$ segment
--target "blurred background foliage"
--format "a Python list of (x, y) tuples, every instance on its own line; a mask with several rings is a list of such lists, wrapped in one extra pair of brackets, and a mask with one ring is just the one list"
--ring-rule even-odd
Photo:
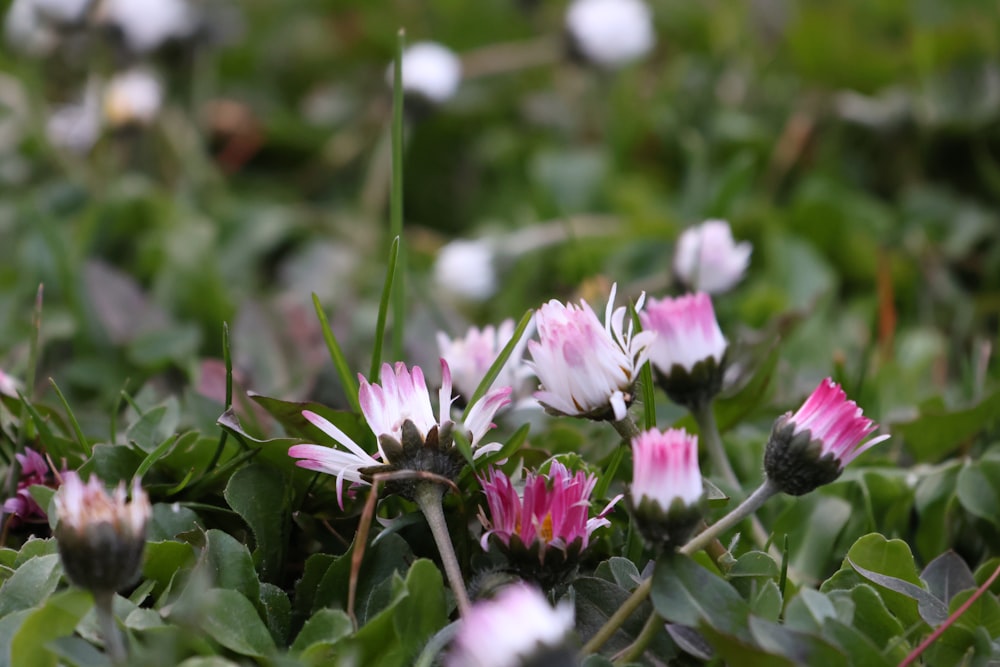
[[(34, 57), (7, 40), (0, 67), (0, 367), (22, 378), (27, 371), (35, 290), (44, 283), (43, 348), (35, 395), (51, 392), (44, 378), (56, 378), (90, 437), (102, 438), (122, 387), (163, 396), (184, 391), (190, 401), (222, 401), (222, 322), (230, 323), (238, 385), (270, 395), (345, 406), (309, 298), (317, 293), (354, 369), (366, 369), (388, 248), (388, 121), (391, 100), (384, 76), (401, 25), (410, 42), (432, 39), (461, 54), (467, 75), (457, 96), (437, 108), (410, 108), (405, 159), (405, 235), (408, 249), (406, 355), (413, 362), (433, 359), (433, 331), (496, 322), (552, 297), (591, 296), (614, 280), (631, 296), (669, 291), (672, 248), (680, 229), (709, 217), (723, 218), (755, 246), (749, 277), (716, 305), (729, 338), (749, 344), (783, 336), (773, 403), (788, 407), (830, 369), (869, 414), (901, 427), (891, 456), (929, 463), (989, 442), (996, 430), (987, 398), (996, 385), (991, 357), (1000, 315), (1000, 12), (987, 0), (796, 2), (777, 0), (651, 3), (659, 42), (651, 58), (618, 72), (597, 71), (561, 55), (563, 3), (543, 1), (367, 0), (203, 2), (204, 24), (196, 36), (136, 57), (96, 30), (61, 34), (55, 48)], [(164, 104), (148, 124), (117, 126), (106, 118), (91, 147), (73, 150), (52, 139), (51, 118), (59, 106), (85, 98), (87, 87), (137, 63), (153, 69), (164, 84)], [(458, 300), (432, 278), (438, 248), (456, 237), (495, 243), (499, 291), (481, 303)], [(937, 422), (978, 406), (978, 416), (963, 439)], [(206, 426), (215, 418), (210, 408), (182, 411), (183, 420)], [(775, 413), (761, 410), (762, 429)]]

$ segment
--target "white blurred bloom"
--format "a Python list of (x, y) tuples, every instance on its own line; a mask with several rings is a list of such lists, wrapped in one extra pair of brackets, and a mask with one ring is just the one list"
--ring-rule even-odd
[(440, 288), (453, 295), (469, 301), (485, 301), (497, 291), (497, 278), (494, 264), (496, 251), (492, 243), (487, 240), (454, 240), (442, 247), (439, 252), (434, 267), (434, 281)]
[(620, 67), (639, 59), (651, 51), (656, 41), (650, 9), (642, 0), (575, 0), (568, 9), (565, 20), (566, 27), (576, 47), (587, 60), (601, 67), (612, 68)]
[[(447, 361), (452, 373), (455, 388), (461, 396), (467, 399), (471, 397), (502, 350), (510, 342), (515, 330), (515, 323), (513, 319), (506, 319), (497, 327), (490, 325), (483, 328), (471, 327), (463, 337), (451, 339), (443, 332), (437, 332), (437, 340), (441, 357)], [(523, 354), (528, 338), (528, 332), (524, 333), (491, 386), (509, 386), (514, 388), (516, 393), (517, 388), (531, 371), (523, 362)]]
[(574, 626), (574, 612), (571, 604), (563, 602), (553, 608), (542, 593), (529, 585), (521, 583), (504, 588), (494, 599), (478, 601), (461, 621), (454, 641), (445, 661), (446, 667), (517, 667), (530, 663), (542, 650), (553, 664), (568, 664), (573, 659), (568, 656), (560, 662), (552, 652), (568, 652), (567, 639)]
[(159, 79), (149, 70), (137, 67), (115, 75), (108, 83), (104, 93), (104, 114), (110, 125), (120, 126), (132, 123), (149, 124), (154, 120), (162, 104), (163, 92)]
[(729, 224), (722, 220), (709, 220), (683, 231), (677, 243), (674, 259), (674, 272), (690, 289), (710, 293), (720, 293), (732, 289), (742, 278), (749, 264), (752, 246), (749, 242), (735, 243)]
[(0, 394), (15, 398), (18, 398), (18, 392), (22, 387), (20, 381), (0, 370)]
[(74, 23), (82, 20), (92, 0), (32, 0), (32, 3), (43, 16), (55, 21), (65, 23)]
[(101, 115), (97, 82), (92, 81), (87, 85), (82, 102), (67, 104), (56, 108), (50, 115), (46, 124), (46, 137), (56, 147), (80, 153), (88, 152), (98, 140), (101, 130)]
[(186, 37), (194, 31), (197, 22), (195, 11), (186, 0), (105, 0), (100, 12), (100, 19), (118, 27), (122, 32), (129, 47), (138, 52), (145, 52), (155, 49), (168, 39)]
[(39, 14), (34, 0), (15, 0), (9, 7), (5, 17), (4, 26), (4, 33), (5, 41), (17, 52), (34, 56), (44, 56), (51, 52), (57, 43), (58, 37), (49, 24)]
[[(402, 84), (405, 92), (418, 94), (435, 103), (445, 102), (457, 92), (462, 77), (461, 62), (455, 53), (443, 45), (433, 42), (420, 42), (412, 45), (403, 51), (402, 62)], [(391, 87), (394, 79), (394, 67), (390, 65), (387, 72), (387, 81)]]

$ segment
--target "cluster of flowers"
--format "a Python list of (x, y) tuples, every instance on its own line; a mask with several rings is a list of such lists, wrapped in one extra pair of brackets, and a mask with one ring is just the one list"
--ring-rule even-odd
[[(614, 287), (602, 320), (586, 302), (568, 304), (553, 300), (541, 306), (533, 318), (538, 337), (527, 342), (528, 361), (515, 360), (504, 381), (516, 383), (525, 375), (521, 363), (539, 380), (533, 399), (550, 414), (621, 423), (626, 420), (641, 367), (649, 361), (659, 385), (672, 400), (694, 411), (708, 405), (721, 388), (728, 347), (707, 292), (697, 292), (674, 298), (638, 300), (634, 307), (643, 330), (636, 330), (625, 306), (616, 308)], [(312, 444), (296, 445), (289, 450), (300, 466), (337, 476), (338, 497), (345, 479), (360, 485), (370, 484), (377, 473), (402, 470), (429, 471), (455, 480), (466, 464), (452, 440), (456, 430), (465, 433), (477, 458), (501, 447), (483, 442), (497, 412), (511, 402), (512, 386), (490, 389), (459, 424), (452, 419), (452, 366), (461, 370), (460, 390), (467, 398), (513, 334), (509, 321), (497, 329), (473, 330), (457, 342), (441, 336), (443, 382), (435, 415), (421, 368), (383, 365), (379, 385), (361, 378), (360, 401), (367, 423), (379, 441), (378, 452), (372, 455), (330, 423), (308, 411), (304, 416), (345, 447), (346, 451)], [(520, 483), (494, 467), (479, 478), (490, 514), (480, 511), (483, 550), (495, 545), (507, 557), (511, 572), (550, 589), (575, 568), (575, 562), (620, 496), (593, 517), (589, 508), (596, 478), (585, 472), (573, 473), (558, 461), (551, 461), (546, 472), (527, 472)], [(799, 410), (777, 419), (766, 452), (764, 470), (775, 489), (798, 496), (837, 478), (852, 459), (887, 436), (864, 441), (878, 427), (829, 379), (823, 381)], [(654, 549), (682, 547), (702, 521), (705, 492), (699, 467), (697, 437), (679, 429), (652, 429), (630, 438), (634, 473), (625, 501), (641, 534)], [(496, 640), (506, 627), (521, 639), (510, 655), (538, 650), (559, 653), (573, 620), (565, 608), (552, 609), (539, 592), (521, 585), (495, 599), (478, 603), (467, 615), (453, 649), (454, 664), (499, 664), (475, 661), (479, 637), (487, 633)], [(736, 247), (726, 225), (726, 255), (720, 259), (719, 246), (703, 240), (726, 223), (711, 222), (681, 244), (691, 283), (710, 281), (716, 289), (730, 287), (739, 279), (700, 271), (702, 262), (744, 267), (749, 252)], [(525, 618), (538, 619), (525, 638)], [(406, 487), (389, 489), (407, 495)]]
[(114, 46), (122, 55), (115, 60), (125, 65), (107, 76), (90, 75), (83, 84), (76, 98), (53, 108), (46, 121), (46, 134), (51, 144), (62, 149), (82, 153), (89, 151), (101, 137), (102, 129), (149, 125), (157, 118), (163, 105), (164, 93), (162, 80), (147, 60), (170, 43), (202, 41), (210, 34), (223, 33), (228, 29), (216, 26), (221, 20), (228, 25), (234, 23), (218, 7), (210, 14), (201, 3), (182, 0), (13, 0), (4, 19), (5, 38), (14, 50), (28, 56), (51, 59), (59, 55), (79, 58), (80, 49), (91, 49), (89, 42), (96, 39)]

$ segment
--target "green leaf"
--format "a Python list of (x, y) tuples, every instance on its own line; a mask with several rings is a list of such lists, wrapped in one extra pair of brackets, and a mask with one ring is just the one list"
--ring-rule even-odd
[(756, 615), (768, 620), (776, 621), (780, 618), (783, 607), (783, 602), (782, 595), (777, 583), (772, 580), (767, 580), (759, 589), (757, 593), (750, 600), (751, 611)]
[(60, 637), (47, 643), (46, 647), (58, 658), (60, 665), (69, 665), (75, 667), (111, 667), (111, 660), (90, 643), (79, 637)]
[(262, 658), (275, 652), (276, 648), (270, 633), (258, 614), (254, 604), (238, 591), (214, 588), (201, 593), (200, 606), (203, 611), (201, 618), (201, 626), (207, 634), (224, 647), (242, 655)]
[(247, 522), (254, 534), (256, 545), (253, 555), (263, 581), (279, 582), (284, 573), (284, 559), (290, 533), (291, 514), (289, 492), (283, 476), (271, 468), (259, 463), (254, 463), (238, 470), (230, 479), (225, 490), (226, 502)]
[[(595, 577), (582, 576), (573, 581), (572, 587), (575, 606), (576, 630), (584, 642), (590, 639), (607, 621), (629, 596), (628, 591), (608, 581)], [(641, 633), (645, 620), (652, 613), (653, 609), (649, 602), (645, 600), (605, 645), (603, 650), (607, 652), (615, 652), (624, 648), (633, 642)], [(656, 641), (649, 649), (665, 661), (677, 652), (671, 641), (659, 634)]]
[(488, 391), (513, 352), (531, 321), (533, 311), (529, 309), (525, 312), (514, 331), (511, 338), (500, 352), (469, 399), (461, 418), (464, 423), (474, 406)]
[(316, 314), (320, 322), (321, 330), (329, 352), (340, 379), (343, 391), (352, 408), (353, 413), (362, 414), (358, 396), (358, 384), (348, 364), (341, 347), (332, 331), (318, 296), (313, 292), (312, 299)]
[(195, 562), (195, 550), (190, 544), (170, 540), (166, 541), (147, 542), (144, 556), (143, 575), (145, 579), (154, 581), (156, 585), (153, 591), (153, 595), (158, 598), (166, 590), (175, 574), (180, 570), (190, 567)]
[(774, 654), (786, 657), (798, 665), (848, 666), (846, 656), (836, 647), (818, 636), (798, 631), (782, 625), (750, 615), (749, 620), (750, 630), (758, 645), (765, 650)]
[(249, 397), (279, 422), (290, 436), (321, 444), (335, 445), (336, 441), (313, 425), (301, 414), (305, 409), (320, 415), (338, 427), (347, 435), (360, 444), (373, 437), (366, 425), (354, 414), (336, 410), (315, 402), (296, 402), (277, 399), (250, 392)]
[[(982, 595), (969, 606), (956, 621), (955, 625), (964, 627), (971, 632), (980, 628), (986, 631), (992, 640), (1000, 636), (1000, 604), (994, 596), (987, 592)], [(971, 590), (964, 590), (954, 595), (949, 606), (949, 613), (953, 613), (967, 601), (975, 591)]]
[[(368, 600), (380, 582), (390, 579), (394, 573), (406, 571), (410, 554), (409, 545), (399, 536), (394, 534), (388, 538), (368, 546), (360, 569), (357, 590), (357, 610), (360, 623), (364, 620), (363, 614), (368, 605)], [(312, 611), (324, 606), (346, 609), (352, 554), (356, 545), (352, 545), (352, 549), (336, 559), (325, 572), (317, 588)]]
[(344, 611), (332, 609), (322, 608), (310, 617), (298, 634), (290, 649), (293, 654), (299, 653), (318, 644), (332, 645), (342, 638), (349, 635), (354, 631), (350, 619)]
[(0, 619), (0, 667), (11, 667), (14, 665), (11, 653), (11, 646), (13, 637), (17, 633), (27, 617), (32, 613), (32, 610), (24, 609), (6, 615)]
[(168, 504), (164, 503), (155, 503), (152, 508), (151, 518), (147, 525), (147, 540), (154, 541), (172, 540), (178, 535), (199, 528), (199, 517), (194, 511), (177, 503)]
[(276, 644), (281, 645), (286, 645), (289, 637), (291, 618), (291, 605), (287, 594), (279, 587), (270, 583), (261, 583), (260, 588), (260, 601), (264, 611), (267, 625)]
[(671, 622), (696, 627), (704, 623), (724, 633), (731, 634), (743, 641), (752, 642), (748, 627), (750, 612), (749, 605), (731, 585), (709, 572), (689, 558), (676, 554), (669, 554), (657, 560), (654, 571), (651, 598), (658, 613), (665, 619)]
[(963, 559), (953, 551), (949, 550), (936, 558), (928, 564), (920, 574), (920, 578), (925, 582), (930, 593), (948, 605), (957, 593), (969, 589), (977, 588), (977, 584), (973, 574)]
[(60, 558), (57, 554), (37, 556), (19, 566), (11, 577), (0, 588), (0, 617), (15, 611), (27, 609), (40, 604), (55, 591), (62, 573)]
[(823, 636), (840, 647), (847, 656), (852, 667), (892, 667), (897, 664), (882, 653), (878, 646), (867, 636), (855, 628), (832, 618), (826, 618), (823, 627)]
[(905, 629), (899, 619), (890, 611), (885, 602), (874, 587), (867, 584), (861, 584), (850, 590), (850, 595), (855, 604), (853, 626), (866, 636), (878, 646), (893, 645), (893, 649), (888, 656), (894, 665), (903, 660), (909, 651), (909, 646), (907, 642), (892, 643), (894, 639), (903, 636)]
[(12, 639), (10, 645), (11, 656), (16, 656), (16, 664), (29, 665), (33, 667), (56, 667), (59, 657), (49, 649), (48, 645), (53, 639), (71, 634), (78, 623), (93, 605), (93, 598), (88, 592), (77, 589), (73, 589), (51, 595), (42, 606), (32, 611), (24, 620)]
[(792, 629), (796, 629), (806, 632), (819, 632), (828, 618), (836, 619), (837, 613), (833, 603), (825, 594), (808, 588), (804, 588), (789, 602), (786, 612), (787, 626)]
[(774, 535), (789, 535), (789, 567), (805, 575), (819, 579), (826, 576), (835, 562), (837, 539), (855, 510), (846, 500), (816, 492), (797, 499), (780, 517), (773, 528)]
[(93, 447), (92, 456), (80, 467), (79, 472), (82, 478), (86, 478), (93, 474), (98, 476), (106, 485), (113, 486), (122, 481), (128, 482), (134, 475), (144, 457), (129, 446), (121, 445), (98, 444)]
[(175, 423), (176, 417), (168, 414), (168, 405), (161, 405), (147, 411), (128, 429), (127, 436), (135, 445), (148, 454), (154, 452), (157, 446), (172, 434)]
[(912, 421), (892, 425), (893, 432), (900, 435), (918, 462), (937, 462), (947, 456), (965, 441), (982, 431), (1000, 410), (1000, 390), (990, 395), (974, 406), (964, 409), (950, 411), (937, 403), (922, 406), (921, 415)]
[(970, 513), (992, 523), (995, 527), (1000, 527), (1000, 460), (985, 458), (978, 461), (969, 463), (962, 468), (958, 475), (956, 486), (958, 500), (965, 509)]
[[(852, 547), (846, 560), (862, 577), (890, 591), (916, 601), (920, 617), (929, 625), (933, 627), (943, 622), (949, 616), (946, 605), (919, 585), (919, 579), (915, 574), (915, 566), (907, 545), (900, 540), (886, 541), (884, 537), (878, 534), (866, 536)], [(866, 568), (858, 563), (854, 558), (863, 558), (867, 562), (886, 571), (900, 575), (887, 574)], [(918, 583), (912, 583), (912, 578), (916, 578)], [(865, 544), (860, 543), (870, 537)]]
[(260, 599), (260, 586), (251, 556), (246, 546), (228, 534), (218, 529), (211, 529), (205, 533), (205, 548), (199, 561), (197, 569), (207, 575), (210, 584), (218, 588), (238, 591), (247, 599), (255, 602)]

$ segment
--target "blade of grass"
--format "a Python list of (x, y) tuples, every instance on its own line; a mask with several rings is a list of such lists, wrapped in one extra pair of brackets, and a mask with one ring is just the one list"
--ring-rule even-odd
[(510, 340), (501, 351), (470, 398), (462, 416), (462, 421), (465, 421), (476, 402), (485, 395), (514, 350), (531, 321), (533, 310), (529, 309), (522, 317)]
[[(401, 245), (403, 233), (403, 115), (402, 56), (405, 40), (405, 30), (400, 29), (397, 38), (394, 67), (391, 142), (392, 156), (391, 175), (390, 222), (390, 235)], [(394, 292), (392, 305), (393, 319), (391, 350), (394, 359), (401, 359), (403, 355), (403, 340), (405, 316), (405, 280), (400, 280)], [(403, 277), (406, 272), (406, 254), (404, 246), (398, 250), (398, 270)]]
[[(44, 284), (40, 283), (37, 290), (32, 319), (32, 335), (29, 345), (29, 354), (25, 390), (28, 397), (34, 397), (40, 342), (40, 333), (44, 288)], [(22, 403), (19, 419), (18, 437), (13, 452), (8, 452), (8, 458), (13, 461), (11, 471), (8, 477), (8, 496), (14, 495), (20, 469), (13, 453), (23, 451), (32, 422), (28, 420), (28, 414), (31, 410), (28, 404), (28, 399), (19, 393)], [(33, 422), (38, 425), (39, 419), (32, 414)]]
[[(640, 372), (640, 384), (642, 393), (643, 409), (643, 427), (648, 430), (656, 427), (656, 419), (654, 386), (651, 365), (648, 361), (642, 365)], [(641, 331), (641, 323), (633, 303), (629, 303), (629, 313), (636, 331)]]
[(312, 297), (315, 311), (320, 322), (322, 333), (332, 360), (340, 378), (341, 384), (353, 411), (357, 414), (361, 413), (360, 404), (358, 398), (358, 390), (357, 383), (352, 373), (341, 348), (330, 326), (317, 295), (313, 292)]
[(63, 406), (74, 433), (76, 439), (88, 458), (92, 453), (92, 449), (89, 444), (75, 415), (71, 409), (64, 395), (61, 391), (54, 379), (50, 377), (49, 382), (53, 388)]
[[(228, 323), (223, 321), (223, 351), (226, 374), (225, 410), (229, 410), (232, 406), (233, 394), (233, 381), (231, 347)], [(212, 458), (208, 464), (205, 471), (206, 474), (212, 470), (218, 462), (224, 450), (225, 445), (228, 438), (228, 433), (225, 429), (221, 429), (219, 440), (215, 451)]]
[(378, 371), (381, 364), (385, 332), (385, 326), (388, 310), (390, 297), (392, 290), (400, 244), (400, 239), (398, 235), (392, 242), (385, 281), (380, 301), (374, 341), (372, 361), (368, 378), (373, 381), (377, 378)]

